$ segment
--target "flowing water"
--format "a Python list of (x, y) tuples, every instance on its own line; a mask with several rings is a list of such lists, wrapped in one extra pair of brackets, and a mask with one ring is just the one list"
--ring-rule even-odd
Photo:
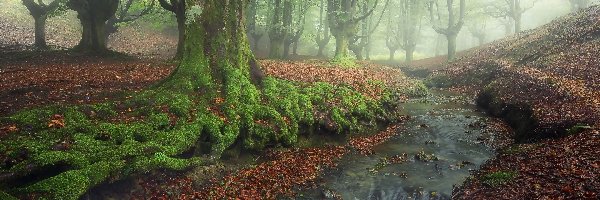
[[(345, 156), (336, 169), (332, 169), (324, 175), (322, 184), (316, 189), (300, 193), (297, 199), (319, 199), (330, 198), (336, 195), (346, 200), (361, 199), (379, 199), (383, 200), (408, 199), (449, 199), (454, 185), (459, 185), (467, 178), (472, 170), (476, 169), (483, 163), (494, 155), (494, 150), (480, 142), (479, 138), (484, 136), (480, 127), (473, 124), (479, 124), (486, 119), (485, 115), (478, 111), (473, 104), (461, 100), (456, 96), (439, 92), (434, 92), (431, 96), (421, 99), (416, 99), (403, 104), (403, 112), (412, 117), (404, 125), (397, 137), (375, 148), (375, 154), (366, 156), (355, 153)], [(404, 154), (405, 162), (386, 164), (383, 159)]]

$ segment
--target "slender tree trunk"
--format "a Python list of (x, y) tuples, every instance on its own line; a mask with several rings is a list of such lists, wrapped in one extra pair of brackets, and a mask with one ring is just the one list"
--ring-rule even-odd
[(443, 45), (442, 42), (443, 42), (441, 38), (441, 34), (437, 34), (439, 35), (436, 37), (435, 55), (436, 57), (441, 55), (440, 50), (441, 50)]
[(181, 13), (183, 14), (177, 14), (176, 16), (177, 20), (178, 36), (178, 40), (176, 53), (175, 58), (180, 58), (182, 57), (184, 48), (186, 31), (185, 24), (185, 14)]
[(514, 21), (515, 29), (514, 27), (515, 33), (520, 33), (522, 29), (522, 15), (518, 14), (519, 15), (516, 15), (514, 20), (515, 22)]
[(398, 49), (389, 49), (389, 61), (393, 61), (395, 56), (395, 54), (397, 50)]
[(409, 46), (411, 47), (407, 47), (405, 51), (405, 62), (409, 64), (411, 64), (412, 63), (415, 49), (415, 46)]
[(252, 34), (251, 36), (252, 38), (251, 49), (256, 52), (257, 51), (259, 50), (260, 43), (261, 37), (262, 39), (262, 34)]
[(35, 41), (34, 45), (39, 48), (46, 48), (47, 46), (45, 36), (45, 26), (47, 18), (47, 15), (42, 15), (34, 19), (35, 29)]
[(298, 45), (299, 41), (295, 41), (293, 44), (293, 55), (298, 55), (297, 51), (298, 49), (299, 43)]
[(454, 60), (456, 55), (456, 48), (457, 48), (456, 44), (457, 38), (457, 34), (449, 34), (447, 35), (448, 47), (448, 60)]
[(285, 58), (289, 57), (290, 53), (290, 48), (292, 43), (286, 41), (285, 43), (284, 41), (283, 54), (283, 58)]
[(513, 29), (513, 25), (510, 23), (504, 23), (503, 26), (504, 24), (505, 32), (505, 36), (508, 36), (512, 34)]

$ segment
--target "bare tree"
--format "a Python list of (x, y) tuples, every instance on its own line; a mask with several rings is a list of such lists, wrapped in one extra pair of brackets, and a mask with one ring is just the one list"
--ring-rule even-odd
[(290, 49), (293, 43), (294, 44), (292, 53), (297, 56), (297, 50), (298, 42), (304, 31), (306, 20), (306, 13), (310, 5), (310, 0), (297, 0), (287, 2), (290, 4), (288, 10), (292, 12), (286, 12), (284, 17), (285, 21), (284, 22), (287, 26), (286, 30), (287, 32), (284, 42), (284, 57), (290, 56)]
[(509, 18), (513, 20), (515, 34), (521, 32), (522, 28), (522, 16), (525, 12), (534, 7), (538, 0), (531, 0), (529, 5), (525, 7), (522, 0), (498, 0), (489, 4), (487, 13), (491, 16), (497, 18)]
[(456, 39), (464, 24), (466, 5), (465, 0), (460, 0), (458, 10), (459, 8), (458, 18), (457, 18), (455, 9), (454, 0), (447, 0), (446, 4), (447, 12), (447, 18), (444, 19), (448, 21), (446, 27), (440, 27), (444, 20), (442, 16), (442, 12), (440, 8), (438, 0), (433, 0), (429, 3), (430, 19), (432, 20), (433, 28), (436, 32), (440, 34), (445, 35), (448, 43), (448, 60), (454, 60), (456, 53)]
[[(154, 7), (155, 3), (155, 0), (150, 0), (150, 2), (145, 1), (141, 2), (135, 2), (135, 0), (123, 0), (125, 1), (120, 1), (118, 9), (116, 13), (106, 22), (105, 37), (105, 42), (107, 42), (110, 35), (117, 32), (120, 23), (125, 23), (134, 21), (145, 15), (150, 13)], [(131, 8), (134, 3), (139, 3), (143, 4), (142, 9), (140, 10)]]
[(46, 48), (47, 46), (45, 36), (45, 27), (46, 21), (50, 14), (58, 9), (62, 2), (63, 4), (65, 0), (55, 0), (48, 4), (47, 4), (42, 0), (38, 0), (37, 3), (33, 0), (22, 0), (23, 5), (27, 8), (34, 20), (35, 34), (35, 41), (34, 45), (38, 48)]
[(318, 51), (317, 56), (319, 57), (323, 57), (324, 55), (323, 51), (329, 42), (330, 42), (331, 36), (329, 28), (329, 23), (327, 19), (327, 14), (325, 13), (326, 5), (327, 5), (325, 1), (326, 0), (320, 0), (320, 1), (319, 24), (317, 28), (317, 32), (316, 35), (315, 40), (318, 46)]
[[(360, 35), (356, 35), (352, 37), (349, 43), (349, 48), (355, 55), (358, 60), (362, 60), (364, 51), (366, 60), (370, 60), (370, 53), (372, 41), (372, 36), (377, 29), (385, 14), (388, 8), (390, 0), (386, 0), (386, 1), (380, 12), (379, 10), (379, 16), (373, 14), (368, 16), (367, 18), (360, 22), (361, 32), (360, 30)], [(364, 1), (361, 10), (363, 13), (368, 11), (370, 1)]]
[(365, 12), (360, 12), (360, 0), (328, 0), (328, 14), (327, 18), (329, 23), (331, 33), (336, 38), (336, 48), (334, 60), (340, 60), (349, 57), (349, 40), (356, 35), (359, 22), (365, 19), (373, 13), (379, 2), (379, 0), (375, 0), (373, 7)]

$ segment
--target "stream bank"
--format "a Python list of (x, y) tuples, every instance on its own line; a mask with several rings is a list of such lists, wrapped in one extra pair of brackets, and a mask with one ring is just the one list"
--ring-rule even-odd
[(373, 154), (363, 155), (358, 152), (349, 153), (341, 159), (337, 168), (329, 170), (321, 177), (321, 181), (316, 188), (300, 192), (297, 196), (298, 199), (414, 199), (449, 199), (455, 185), (460, 185), (470, 174), (474, 170), (478, 169), (481, 164), (495, 155), (495, 149), (512, 143), (511, 137), (512, 133), (506, 125), (497, 119), (488, 117), (476, 108), (475, 104), (463, 97), (453, 93), (440, 91), (433, 91), (428, 97), (410, 100), (402, 105), (403, 113), (412, 116), (403, 123), (396, 136), (373, 149)]

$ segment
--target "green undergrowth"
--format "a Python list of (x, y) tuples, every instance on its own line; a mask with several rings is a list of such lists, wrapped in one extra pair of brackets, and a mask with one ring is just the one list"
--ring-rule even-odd
[[(225, 86), (226, 91), (202, 91), (201, 83), (209, 84), (207, 80), (194, 76), (190, 78), (170, 77), (179, 81), (166, 81), (160, 86), (135, 95), (126, 101), (76, 106), (53, 106), (20, 111), (12, 116), (1, 119), (2, 124), (15, 125), (19, 131), (9, 133), (0, 140), (0, 174), (12, 174), (12, 178), (0, 184), (0, 188), (15, 196), (36, 195), (49, 199), (77, 199), (92, 187), (124, 177), (161, 168), (179, 170), (210, 163), (227, 149), (240, 145), (247, 150), (259, 151), (267, 147), (294, 146), (298, 140), (298, 136), (322, 126), (336, 134), (353, 133), (374, 125), (379, 121), (391, 121), (396, 118), (395, 111), (385, 108), (384, 104), (391, 104), (392, 94), (387, 92), (383, 100), (370, 99), (347, 87), (325, 83), (303, 84), (271, 78), (264, 79), (262, 90), (255, 89), (241, 91), (249, 82), (226, 79), (231, 87)], [(57, 169), (53, 176), (18, 184), (12, 184), (42, 169)], [(61, 116), (65, 127), (50, 126), (53, 116)], [(134, 118), (129, 122), (123, 122), (122, 118)], [(231, 77), (240, 77), (240, 74), (230, 74)], [(172, 91), (185, 91), (180, 93)]]
[(351, 68), (356, 67), (359, 65), (356, 63), (356, 59), (350, 56), (339, 56), (335, 57), (329, 62), (333, 65), (339, 66), (345, 68)]
[(499, 172), (495, 172), (484, 175), (481, 179), (482, 182), (487, 185), (491, 187), (497, 187), (508, 183), (516, 178), (518, 174), (516, 171), (497, 171)]

